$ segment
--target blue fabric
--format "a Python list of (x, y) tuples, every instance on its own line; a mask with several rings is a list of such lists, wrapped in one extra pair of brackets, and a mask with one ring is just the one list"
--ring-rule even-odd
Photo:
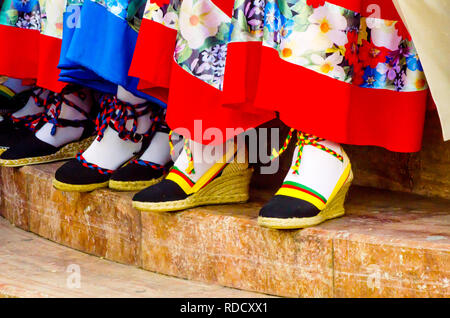
[(66, 55), (72, 41), (74, 32), (75, 32), (76, 28), (67, 26), (71, 25), (67, 23), (68, 18), (73, 19), (72, 13), (65, 12), (63, 16), (64, 25), (63, 30), (63, 36), (61, 48), (61, 53), (58, 68), (61, 69), (59, 80), (64, 82), (77, 84), (97, 90), (104, 93), (112, 94), (116, 94), (117, 90), (117, 85), (102, 78), (92, 71), (67, 58)]
[(114, 15), (101, 5), (90, 0), (86, 0), (81, 10), (80, 21), (80, 27), (70, 28), (64, 23), (62, 51), (59, 67), (62, 69), (60, 79), (64, 81), (90, 87), (106, 93), (116, 94), (118, 85), (122, 86), (127, 90), (137, 96), (153, 102), (162, 107), (167, 107), (162, 101), (137, 90), (139, 79), (127, 75), (132, 59), (137, 39), (137, 32), (128, 25), (127, 21)]

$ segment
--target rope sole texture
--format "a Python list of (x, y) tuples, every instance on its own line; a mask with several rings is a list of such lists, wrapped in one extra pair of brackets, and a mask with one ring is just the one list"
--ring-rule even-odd
[(90, 192), (97, 189), (108, 187), (108, 185), (109, 181), (103, 182), (104, 183), (84, 184), (86, 185), (70, 184), (61, 182), (55, 179), (53, 179), (52, 183), (55, 188), (62, 191), (69, 192)]
[(121, 191), (137, 191), (141, 190), (158, 183), (164, 179), (164, 175), (159, 178), (150, 180), (142, 181), (122, 181), (112, 180), (112, 178), (109, 182), (109, 188), (114, 190)]
[(75, 158), (76, 154), (81, 150), (87, 148), (94, 140), (95, 136), (79, 141), (73, 142), (68, 144), (64, 146), (59, 150), (55, 153), (50, 155), (37, 157), (33, 157), (11, 160), (4, 160), (0, 159), (0, 165), (7, 167), (19, 167), (23, 166), (47, 163)]
[(262, 217), (258, 217), (258, 224), (264, 227), (276, 229), (296, 229), (305, 228), (317, 225), (327, 220), (343, 216), (345, 213), (344, 203), (353, 178), (353, 174), (351, 170), (348, 178), (336, 195), (325, 207), (319, 214), (313, 217), (297, 218), (280, 218)]
[(205, 205), (227, 204), (234, 203), (244, 203), (248, 201), (249, 197), (249, 187), (253, 169), (247, 169), (233, 172), (219, 177), (204, 187), (187, 198), (182, 200), (167, 202), (145, 202), (133, 201), (132, 203), (134, 208), (142, 211), (163, 212), (172, 212)]

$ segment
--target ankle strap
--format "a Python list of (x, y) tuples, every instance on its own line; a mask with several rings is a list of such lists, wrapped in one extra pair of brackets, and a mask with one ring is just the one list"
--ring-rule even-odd
[[(58, 94), (55, 93), (50, 97), (51, 103), (47, 102), (46, 109), (42, 116), (42, 119), (44, 122), (52, 124), (51, 135), (55, 135), (56, 131), (58, 127), (84, 127), (86, 128), (94, 124), (90, 117), (89, 113), (77, 105), (73, 102), (67, 99), (62, 93)], [(72, 120), (60, 118), (59, 117), (61, 113), (63, 104), (73, 108), (80, 113), (84, 115), (87, 119), (77, 120)], [(52, 108), (53, 104), (56, 107)]]
[(108, 175), (110, 175), (115, 172), (113, 170), (102, 168), (96, 164), (90, 163), (82, 156), (83, 151), (81, 151), (77, 153), (76, 158), (84, 167), (91, 169), (96, 170), (101, 174)]
[[(306, 133), (297, 130), (297, 140), (296, 145), (299, 149), (295, 163), (292, 167), (293, 171), (293, 174), (299, 174), (298, 169), (299, 171), (300, 163), (302, 158), (303, 152), (304, 147), (308, 145), (315, 147), (328, 153), (335, 157), (343, 163), (343, 156), (339, 154), (335, 151), (319, 143), (320, 142), (325, 141), (325, 139)], [(272, 151), (271, 160), (273, 160), (281, 155), (287, 148), (292, 138), (293, 133), (295, 130), (291, 128), (285, 141), (283, 145), (278, 152), (274, 148)]]
[(172, 165), (173, 164), (169, 164), (163, 165), (157, 164), (152, 162), (141, 159), (134, 159), (130, 160), (130, 163), (134, 163), (142, 166), (149, 167), (150, 167), (155, 170), (162, 170), (166, 172), (169, 171)]
[(33, 98), (36, 106), (44, 108), (44, 112), (42, 112), (32, 115), (27, 115), (20, 117), (16, 117), (11, 114), (10, 117), (12, 121), (16, 124), (20, 124), (32, 131), (36, 131), (45, 111), (46, 107), (49, 103), (51, 104), (53, 97), (51, 93), (46, 99), (41, 97), (45, 90), (41, 88), (30, 90), (29, 97)]
[[(154, 131), (154, 126), (152, 123), (152, 128), (147, 133), (143, 134), (137, 133), (138, 118), (149, 113), (152, 110), (151, 103), (147, 102), (141, 104), (135, 105), (121, 101), (115, 96), (104, 95), (101, 100), (100, 106), (101, 110), (96, 119), (97, 139), (99, 141), (103, 138), (105, 130), (109, 126), (118, 132), (120, 138), (124, 140), (130, 140), (136, 143), (141, 141), (145, 138), (148, 138)], [(159, 118), (157, 112), (152, 112), (151, 119), (155, 122)], [(127, 129), (126, 125), (129, 120), (132, 120), (132, 126), (131, 131)]]

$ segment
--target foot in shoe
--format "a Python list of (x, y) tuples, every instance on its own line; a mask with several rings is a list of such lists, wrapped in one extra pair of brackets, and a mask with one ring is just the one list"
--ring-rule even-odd
[(23, 140), (24, 136), (23, 134), (30, 133), (35, 130), (35, 126), (45, 110), (44, 100), (45, 100), (50, 92), (39, 88), (22, 93), (20, 97), (15, 96), (11, 102), (15, 104), (15, 108), (18, 110), (11, 114), (3, 114), (0, 123), (0, 146), (2, 149), (6, 149), (13, 145), (18, 141)]
[(153, 122), (152, 109), (154, 105), (144, 100), (136, 98), (129, 98), (126, 100), (139, 103), (133, 105), (126, 101), (119, 100), (117, 97), (103, 96), (101, 104), (101, 112), (97, 119), (97, 136), (93, 143), (82, 153), (78, 154), (76, 158), (68, 162), (57, 170), (53, 183), (56, 188), (66, 191), (91, 191), (95, 189), (108, 186), (109, 180), (114, 172), (121, 166), (140, 152), (143, 144), (150, 136), (152, 126)]
[(328, 219), (344, 215), (344, 204), (345, 196), (352, 179), (352, 173), (349, 159), (340, 145), (314, 136), (302, 133), (297, 133), (297, 145), (295, 150), (291, 168), (285, 178), (281, 187), (275, 195), (260, 211), (258, 221), (261, 226), (280, 229), (289, 229), (302, 228), (316, 225)]
[[(203, 146), (193, 142), (185, 141), (185, 148), (164, 180), (137, 193), (133, 199), (133, 206), (139, 210), (148, 211), (176, 211), (202, 205), (244, 202), (248, 200), (249, 184), (252, 172), (248, 166), (248, 162), (240, 163), (235, 159), (243, 156), (235, 156), (237, 148), (234, 144), (223, 151), (224, 146)], [(215, 161), (205, 160), (205, 153), (221, 153), (220, 159)], [(241, 147), (241, 151), (245, 151), (245, 147)]]
[(30, 95), (32, 87), (23, 84), (21, 79), (8, 78), (4, 83), (0, 84), (0, 115), (9, 114), (21, 108), (27, 101)]
[[(38, 117), (34, 121), (25, 125), (33, 131), (33, 133), (27, 133), (25, 137), (12, 146), (0, 156), (0, 164), (8, 166), (18, 166), (48, 162), (66, 159), (74, 157), (77, 151), (77, 144), (81, 142), (80, 146), (84, 146), (81, 141), (92, 135), (94, 125), (89, 114), (91, 108), (92, 102), (90, 94), (87, 90), (80, 90), (74, 91), (68, 90), (59, 94), (51, 93), (42, 103), (45, 107), (45, 111), (40, 114), (36, 112), (32, 115), (24, 115), (31, 117)], [(37, 111), (41, 102), (36, 99), (34, 104), (30, 104), (25, 107), (29, 113), (33, 110)], [(24, 117), (15, 117), (23, 114), (25, 110), (20, 110), (12, 119)]]
[(150, 143), (143, 152), (138, 159), (133, 159), (113, 173), (109, 182), (109, 188), (121, 191), (138, 191), (161, 181), (173, 164), (173, 162), (170, 154), (169, 137), (170, 128), (163, 122), (158, 123), (153, 123), (156, 127), (155, 131), (151, 138)]

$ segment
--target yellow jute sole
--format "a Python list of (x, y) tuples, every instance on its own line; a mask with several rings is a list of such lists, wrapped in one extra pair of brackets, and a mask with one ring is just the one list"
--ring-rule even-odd
[(82, 150), (86, 148), (91, 144), (95, 137), (95, 136), (79, 141), (67, 144), (55, 153), (51, 155), (36, 157), (32, 157), (13, 160), (0, 159), (0, 165), (8, 167), (19, 167), (29, 165), (41, 164), (70, 159), (75, 157), (78, 151)]
[(53, 179), (52, 183), (55, 188), (62, 191), (71, 192), (90, 192), (97, 189), (104, 188), (108, 187), (109, 181), (104, 182), (102, 183), (98, 183), (82, 185), (64, 183), (59, 181), (55, 179)]
[(121, 191), (138, 191), (146, 188), (150, 186), (158, 183), (163, 180), (164, 176), (162, 176), (159, 178), (146, 181), (120, 181), (112, 180), (112, 178), (109, 182), (109, 188), (114, 190)]
[(134, 208), (142, 211), (167, 212), (178, 211), (204, 205), (210, 205), (236, 203), (243, 203), (249, 200), (249, 185), (253, 169), (248, 169), (231, 172), (221, 176), (214, 180), (210, 183), (184, 200), (173, 201), (169, 202), (160, 202), (156, 203), (152, 202), (145, 202), (133, 201), (132, 204)]
[(324, 209), (317, 215), (313, 217), (297, 218), (278, 218), (258, 217), (258, 224), (261, 226), (276, 229), (296, 229), (305, 228), (317, 225), (327, 220), (343, 216), (345, 213), (344, 203), (353, 178), (353, 174), (350, 170), (350, 174), (346, 182), (345, 182), (332, 200), (328, 202)]

